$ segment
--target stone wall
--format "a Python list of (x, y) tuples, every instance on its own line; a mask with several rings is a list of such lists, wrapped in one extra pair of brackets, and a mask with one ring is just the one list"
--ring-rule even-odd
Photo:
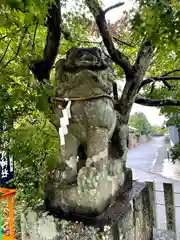
[(65, 217), (54, 217), (44, 210), (43, 206), (39, 206), (34, 209), (28, 209), (22, 214), (21, 221), (22, 240), (71, 240), (98, 240), (102, 239), (113, 240), (148, 240), (152, 239), (152, 219), (149, 198), (149, 192), (146, 184), (134, 182), (132, 190), (122, 195), (101, 215), (97, 217), (91, 217), (70, 215)]
[(178, 128), (174, 126), (169, 126), (168, 129), (171, 140), (172, 141), (174, 145), (178, 143), (179, 141), (180, 143), (180, 136), (178, 130)]
[(128, 142), (128, 148), (131, 149), (138, 146), (138, 145), (146, 143), (151, 139), (150, 134), (149, 136), (147, 135), (142, 135), (138, 136), (134, 133), (129, 133)]
[(129, 133), (128, 140), (128, 148), (131, 149), (137, 146), (138, 142), (138, 141), (137, 137), (135, 133)]

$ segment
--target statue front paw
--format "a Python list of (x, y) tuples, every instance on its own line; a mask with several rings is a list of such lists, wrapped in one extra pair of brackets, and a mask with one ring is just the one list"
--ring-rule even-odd
[(81, 168), (78, 174), (78, 176), (77, 181), (79, 190), (83, 192), (88, 191), (92, 189), (97, 189), (99, 187), (100, 183), (103, 179), (103, 173), (98, 171), (95, 167), (85, 167)]
[(79, 189), (84, 192), (86, 190), (92, 189), (97, 187), (98, 185), (98, 173), (96, 169), (97, 168), (91, 167), (84, 167), (82, 168), (81, 168), (78, 174), (78, 176), (77, 180)]
[(74, 169), (67, 168), (66, 169), (62, 171), (58, 170), (55, 170), (53, 173), (54, 177), (53, 175), (53, 178), (55, 181), (56, 182), (61, 186), (62, 184), (65, 185), (69, 185), (73, 184), (77, 182), (77, 175), (76, 171), (72, 170)]

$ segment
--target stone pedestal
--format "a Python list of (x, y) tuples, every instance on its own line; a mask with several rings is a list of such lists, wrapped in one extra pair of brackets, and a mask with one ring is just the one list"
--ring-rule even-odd
[(152, 239), (152, 219), (149, 198), (148, 186), (146, 184), (134, 182), (131, 190), (122, 195), (98, 217), (88, 217), (86, 216), (73, 214), (69, 215), (58, 212), (51, 214), (45, 211), (43, 206), (39, 206), (34, 209), (27, 209), (22, 215), (21, 222), (22, 240), (60, 240), (58, 239), (67, 240), (98, 240), (102, 239), (113, 240), (148, 240)]

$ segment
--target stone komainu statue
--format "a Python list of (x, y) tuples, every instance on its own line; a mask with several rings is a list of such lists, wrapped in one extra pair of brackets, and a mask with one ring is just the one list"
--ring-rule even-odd
[(61, 163), (58, 169), (55, 169), (50, 175), (49, 181), (46, 188), (46, 205), (48, 209), (60, 209), (66, 212), (86, 213), (98, 214), (103, 211), (124, 185), (126, 181), (127, 172), (125, 167), (125, 163), (127, 150), (127, 127), (121, 123), (118, 112), (114, 109), (113, 90), (113, 83), (115, 79), (111, 61), (97, 48), (73, 48), (67, 54), (66, 59), (60, 59), (56, 64), (56, 82), (57, 86), (54, 104), (54, 114), (57, 127), (59, 127), (59, 120), (62, 116), (62, 110), (68, 103), (63, 99), (67, 98), (72, 101), (70, 122), (68, 126), (68, 133), (65, 137), (65, 144), (61, 150)]

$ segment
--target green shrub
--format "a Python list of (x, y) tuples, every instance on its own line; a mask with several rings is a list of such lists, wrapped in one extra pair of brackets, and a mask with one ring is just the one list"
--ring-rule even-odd
[(10, 137), (11, 135), (10, 153), (14, 156), (15, 176), (14, 181), (10, 184), (14, 184), (17, 190), (16, 201), (24, 201), (29, 204), (27, 205), (32, 205), (42, 200), (44, 193), (44, 185), (46, 182), (47, 176), (47, 172), (52, 169), (58, 164), (60, 159), (59, 146), (60, 146), (58, 134), (55, 128), (48, 122), (37, 121), (34, 124), (26, 123), (11, 132)]
[(171, 148), (171, 153), (172, 161), (175, 162), (176, 160), (180, 160), (180, 143), (176, 144)]

